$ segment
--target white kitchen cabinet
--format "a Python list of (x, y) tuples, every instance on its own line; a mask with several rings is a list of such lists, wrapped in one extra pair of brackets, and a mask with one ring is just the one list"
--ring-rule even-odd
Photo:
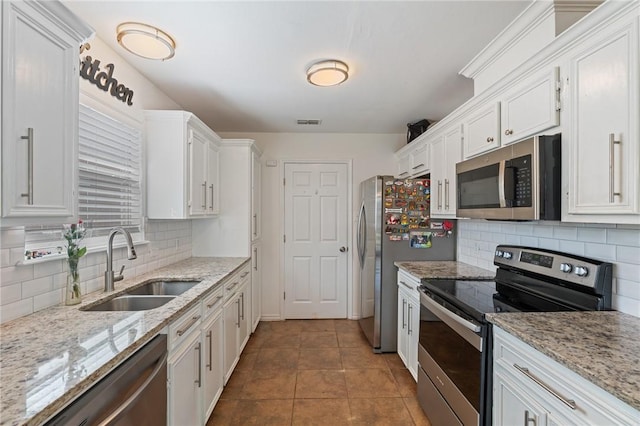
[(145, 123), (147, 158), (147, 216), (152, 219), (178, 219), (210, 217), (219, 213), (219, 167), (218, 154), (220, 139), (217, 135), (193, 114), (185, 111), (145, 111)]
[(417, 381), (418, 363), (418, 351), (420, 308), (419, 294), (417, 288), (420, 284), (420, 280), (399, 269), (397, 279), (398, 295), (397, 353), (415, 380)]
[(457, 204), (456, 187), (457, 183), (456, 174), (456, 163), (462, 161), (462, 128), (461, 124), (456, 124), (445, 130), (439, 137), (434, 138), (431, 144), (432, 167), (431, 170), (431, 198), (430, 209), (432, 218), (455, 218)]
[(251, 327), (249, 318), (251, 302), (249, 279), (250, 281), (250, 265), (247, 264), (234, 274), (224, 285), (224, 361), (224, 381), (227, 382), (239, 360), (240, 355), (249, 338)]
[(400, 155), (397, 155), (397, 170), (396, 177), (401, 178), (407, 178), (410, 176), (411, 166), (410, 168), (411, 161), (410, 156), (408, 152), (404, 152)]
[(570, 92), (570, 129), (563, 137), (568, 152), (563, 152), (563, 172), (566, 168), (568, 209), (562, 220), (574, 222), (640, 223), (640, 158), (639, 129), (640, 123), (639, 76), (639, 38), (637, 11), (592, 34), (569, 53), (569, 70), (567, 82)]
[(262, 263), (261, 242), (256, 242), (252, 245), (251, 268), (251, 332), (254, 332), (261, 318), (261, 283)]
[(551, 70), (546, 69), (518, 83), (501, 98), (501, 142), (503, 146), (523, 139), (559, 125), (560, 113), (560, 104), (559, 91), (560, 87), (558, 67), (552, 67)]
[(498, 327), (494, 326), (493, 372), (493, 423), (497, 426), (519, 424), (523, 420), (526, 412), (530, 419), (535, 418), (538, 425), (592, 424), (603, 425), (626, 424), (636, 424), (640, 418), (640, 412), (636, 410), (587, 380)]
[(418, 146), (410, 152), (410, 164), (411, 168), (410, 172), (412, 176), (420, 175), (429, 172), (431, 164), (430, 163), (430, 150), (429, 141), (425, 139), (421, 141)]
[(223, 359), (224, 336), (223, 303), (223, 291), (217, 291), (203, 301), (203, 310), (210, 312), (204, 314), (204, 323), (201, 338), (203, 344), (202, 389), (202, 398), (203, 420), (208, 419), (221, 395), (223, 390), (224, 382)]
[(258, 241), (261, 237), (261, 187), (262, 181), (261, 176), (262, 174), (261, 169), (262, 165), (260, 159), (260, 153), (256, 150), (251, 149), (251, 154), (251, 233), (251, 241)]
[(93, 35), (93, 30), (57, 1), (2, 1), (2, 35), (1, 113), (2, 129), (2, 211), (3, 225), (20, 225), (32, 223), (59, 223), (73, 220), (76, 215), (79, 87), (79, 45)]
[(476, 156), (499, 147), (501, 142), (500, 135), (500, 102), (490, 102), (486, 104), (481, 104), (478, 108), (471, 111), (464, 117), (464, 145), (463, 154), (465, 159)]

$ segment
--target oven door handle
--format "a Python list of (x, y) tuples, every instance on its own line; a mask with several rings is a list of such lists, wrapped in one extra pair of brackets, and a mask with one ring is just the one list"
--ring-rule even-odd
[(481, 326), (473, 323), (461, 317), (450, 311), (433, 300), (426, 295), (422, 293), (420, 295), (421, 304), (455, 331), (459, 333), (462, 337), (474, 346), (477, 350), (482, 351), (482, 339), (478, 334), (481, 330)]

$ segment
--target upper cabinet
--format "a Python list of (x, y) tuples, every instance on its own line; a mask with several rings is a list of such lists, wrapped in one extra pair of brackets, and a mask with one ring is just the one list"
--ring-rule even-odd
[(436, 218), (455, 218), (457, 205), (456, 188), (456, 163), (462, 160), (462, 128), (461, 124), (457, 123), (444, 130), (441, 136), (435, 138), (431, 144), (431, 156), (433, 164), (431, 170), (431, 201), (430, 206), (431, 217)]
[(588, 39), (571, 51), (569, 61), (569, 73), (567, 83), (570, 89), (570, 117), (571, 125), (567, 134), (568, 152), (563, 153), (563, 166), (566, 170), (567, 181), (568, 211), (562, 219), (568, 221), (589, 222), (640, 223), (639, 196), (640, 185), (639, 120), (640, 115), (639, 100), (639, 42), (638, 19), (637, 15), (619, 20), (601, 31), (594, 31)]
[(411, 178), (423, 175), (430, 172), (431, 166), (431, 152), (430, 148), (431, 140), (426, 134), (420, 136), (409, 144), (404, 147), (396, 154), (398, 170), (396, 176), (399, 178)]
[(479, 105), (480, 107), (470, 112), (464, 119), (464, 132), (465, 136), (464, 145), (464, 159), (472, 157), (496, 148), (500, 146), (500, 102), (489, 102), (491, 103)]
[(219, 213), (219, 160), (220, 138), (192, 113), (181, 111), (145, 111), (145, 120), (147, 159), (147, 216), (151, 219), (178, 219), (208, 217)]
[(58, 2), (3, 1), (0, 6), (2, 11), (2, 74), (1, 78), (2, 156), (2, 225), (20, 225), (32, 223), (57, 223), (73, 220), (76, 214), (79, 83), (79, 48), (81, 43), (92, 35), (93, 31)]
[(559, 125), (560, 107), (559, 93), (560, 89), (559, 70), (556, 66), (549, 70), (545, 70), (514, 86), (501, 100), (501, 144), (506, 145), (521, 140), (545, 130)]

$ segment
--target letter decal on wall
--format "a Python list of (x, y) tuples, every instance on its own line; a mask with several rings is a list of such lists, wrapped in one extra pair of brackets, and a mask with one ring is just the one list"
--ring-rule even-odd
[(79, 75), (100, 89), (106, 92), (110, 92), (111, 96), (129, 105), (133, 104), (132, 100), (134, 93), (131, 89), (119, 83), (117, 79), (113, 77), (115, 67), (114, 64), (108, 64), (104, 67), (107, 71), (101, 71), (100, 66), (101, 62), (97, 59), (94, 60), (91, 56), (86, 56), (80, 63), (80, 68)]

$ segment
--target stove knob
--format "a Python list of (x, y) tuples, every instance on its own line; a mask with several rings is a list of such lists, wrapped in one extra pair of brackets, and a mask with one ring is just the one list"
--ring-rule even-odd
[(588, 270), (586, 267), (578, 266), (576, 266), (574, 272), (575, 274), (580, 277), (584, 277), (588, 275)]
[(503, 251), (499, 250), (496, 250), (495, 255), (497, 257), (502, 257), (503, 255)]
[(511, 252), (505, 251), (502, 256), (503, 258), (507, 259), (511, 259), (513, 255), (512, 254)]
[(572, 265), (568, 263), (561, 263), (560, 266), (560, 270), (565, 273), (570, 273), (573, 269), (573, 265)]

